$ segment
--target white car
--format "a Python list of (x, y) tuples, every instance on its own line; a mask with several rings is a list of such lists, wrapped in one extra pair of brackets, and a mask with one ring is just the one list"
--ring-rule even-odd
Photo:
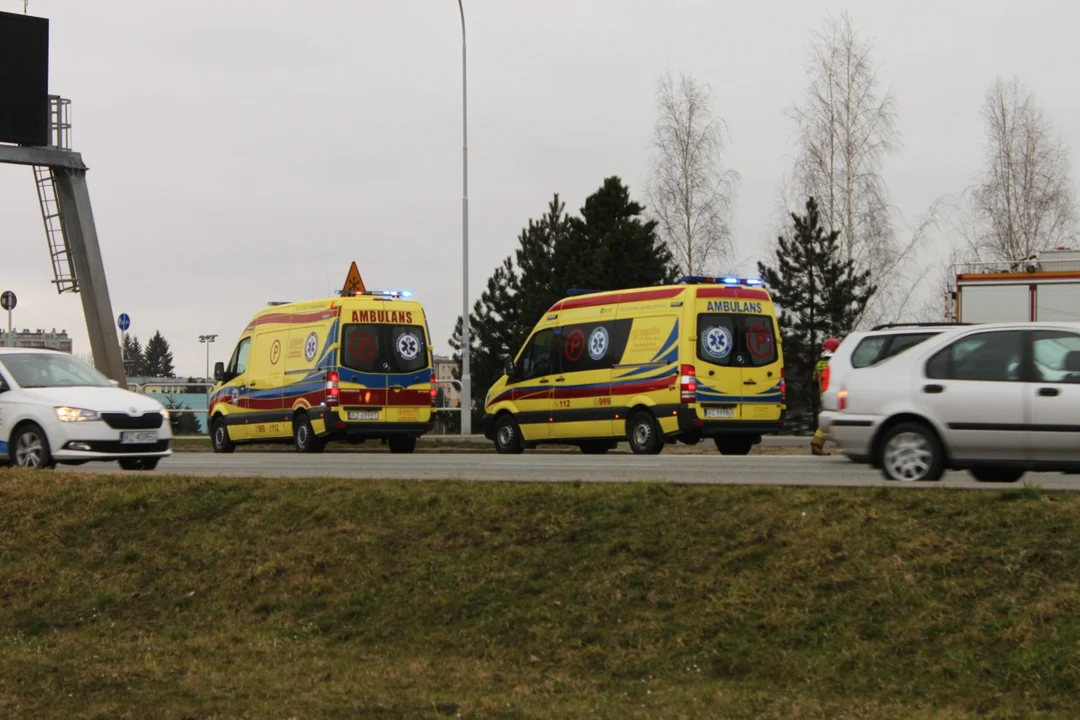
[(123, 469), (150, 470), (155, 468), (161, 457), (169, 456), (172, 436), (168, 410), (155, 399), (123, 389), (88, 365), (68, 354), (54, 351), (18, 348), (0, 348), (0, 457), (7, 457), (12, 465), (34, 468), (50, 468), (58, 463), (76, 465), (91, 461), (118, 461)]
[[(853, 370), (872, 366), (936, 335), (948, 327), (957, 327), (955, 323), (930, 323), (926, 324), (891, 324), (878, 326), (869, 331), (855, 331), (845, 337), (830, 359), (823, 383), (821, 398), (821, 410), (818, 417), (820, 429), (828, 438), (831, 433), (831, 423), (837, 411), (839, 393), (847, 375)], [(866, 460), (855, 455), (856, 460)]]
[(988, 482), (1016, 482), (1027, 470), (1080, 473), (1080, 322), (1035, 322), (955, 326), (876, 364), (848, 371), (837, 394), (837, 408), (830, 418), (831, 437), (846, 454), (878, 466), (889, 480), (936, 481), (948, 469), (966, 469), (978, 480)]

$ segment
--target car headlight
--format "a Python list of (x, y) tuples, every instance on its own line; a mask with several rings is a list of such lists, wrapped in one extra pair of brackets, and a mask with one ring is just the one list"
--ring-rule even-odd
[(170, 419), (170, 411), (165, 408), (161, 408), (160, 412), (162, 416), (165, 421), (169, 421)]
[(58, 418), (62, 422), (74, 422), (97, 421), (101, 420), (100, 412), (95, 411), (64, 406), (54, 408)]

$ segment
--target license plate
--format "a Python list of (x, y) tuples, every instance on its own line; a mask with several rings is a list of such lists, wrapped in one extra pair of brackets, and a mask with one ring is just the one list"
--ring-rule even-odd
[(351, 421), (371, 421), (379, 419), (379, 411), (348, 411), (348, 419)]
[(734, 418), (734, 408), (705, 408), (705, 418)]
[(157, 431), (126, 431), (121, 433), (120, 440), (121, 444), (146, 444), (155, 443), (159, 440)]

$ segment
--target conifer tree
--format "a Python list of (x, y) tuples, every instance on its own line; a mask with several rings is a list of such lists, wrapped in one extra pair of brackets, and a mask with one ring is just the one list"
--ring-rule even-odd
[(804, 216), (792, 212), (793, 228), (790, 238), (778, 237), (775, 267), (758, 262), (759, 272), (778, 309), (788, 390), (789, 426), (794, 430), (805, 430), (815, 426), (819, 394), (813, 379), (813, 369), (819, 357), (822, 341), (831, 336), (841, 340), (854, 328), (867, 303), (877, 289), (870, 282), (870, 271), (856, 272), (853, 260), (846, 258), (839, 242), (839, 231), (828, 232), (821, 226), (818, 205), (811, 196), (806, 203)]

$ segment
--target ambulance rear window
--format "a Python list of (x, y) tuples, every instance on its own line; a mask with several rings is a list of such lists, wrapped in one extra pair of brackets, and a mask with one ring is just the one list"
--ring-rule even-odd
[(699, 359), (710, 364), (725, 366), (745, 366), (758, 367), (772, 364), (778, 361), (775, 338), (775, 325), (771, 316), (752, 314), (717, 314), (709, 313), (698, 315), (698, 331), (697, 354)]
[(375, 373), (410, 373), (425, 369), (429, 363), (424, 328), (416, 325), (356, 324), (345, 324), (343, 331), (341, 349), (342, 366), (362, 372)]

